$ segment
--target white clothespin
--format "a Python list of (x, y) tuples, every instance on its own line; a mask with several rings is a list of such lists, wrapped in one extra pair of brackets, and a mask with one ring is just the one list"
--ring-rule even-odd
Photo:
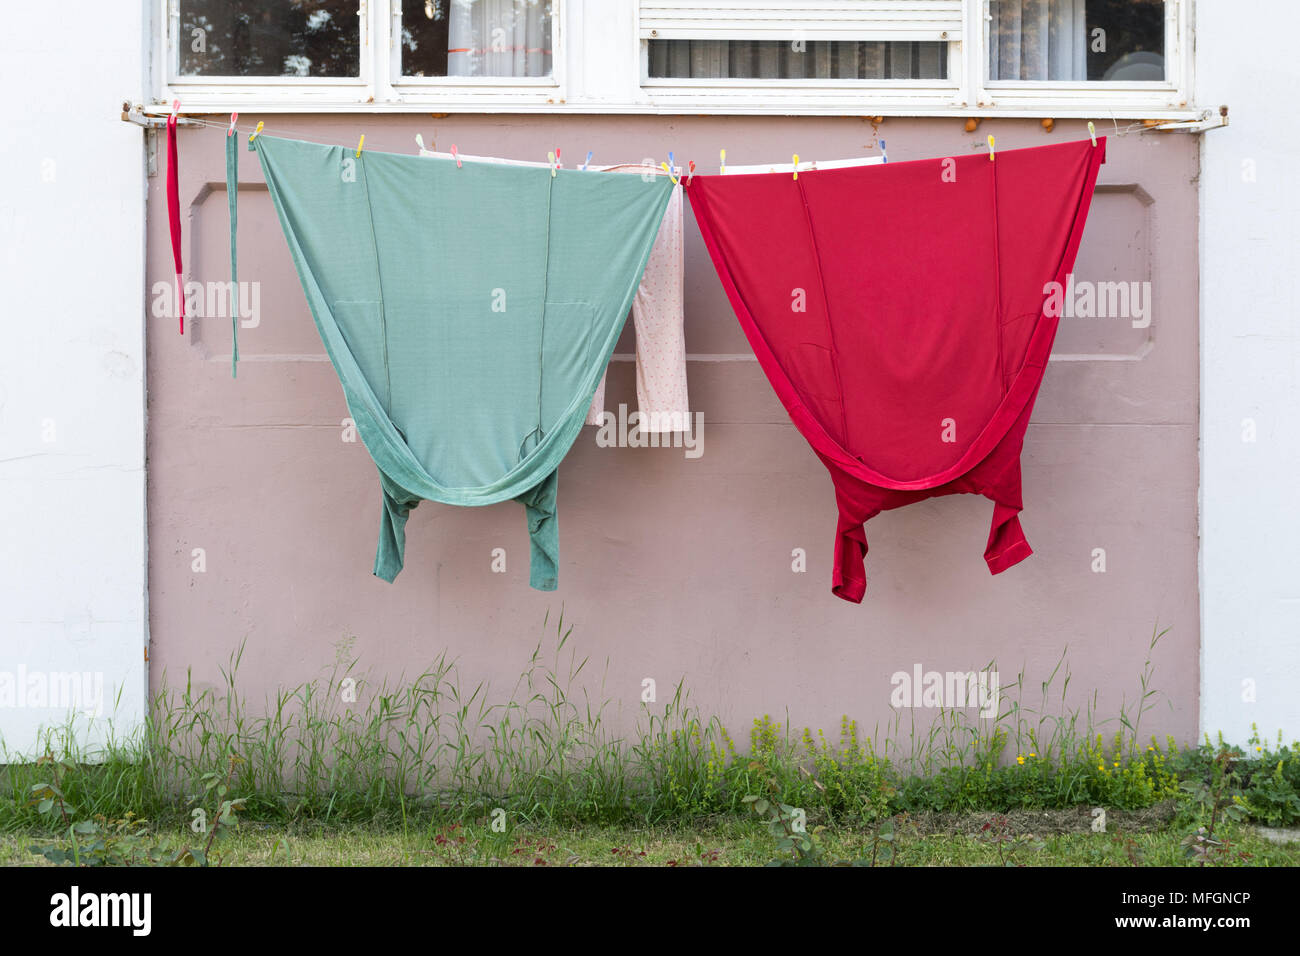
[(418, 133), (415, 136), (415, 141), (418, 147), (421, 152), (427, 152), (423, 139), (422, 134)]
[(1087, 124), (1093, 148), (1097, 146), (1097, 140), (1094, 122), (1090, 121)]
[(236, 121), (238, 116), (238, 112), (232, 112), (230, 121), (230, 125), (228, 129), (228, 137), (232, 137), (236, 130)]
[(886, 163), (888, 162), (886, 147), (886, 142), (883, 138), (879, 140), (882, 156), (883, 162)]
[(797, 181), (798, 177), (798, 170), (799, 158), (798, 154), (793, 154), (793, 180)]
[(548, 154), (548, 159), (550, 166), (551, 177), (555, 179), (557, 166), (557, 157), (555, 151), (550, 151)]
[(989, 158), (992, 163), (995, 159), (995, 138), (991, 133), (987, 138), (989, 149)]
[(589, 151), (584, 162), (581, 167), (582, 170), (587, 170), (590, 162), (593, 156), (593, 151)]
[(459, 156), (456, 144), (452, 144), (450, 147), (450, 153), (454, 159), (458, 168), (462, 168), (462, 162)]

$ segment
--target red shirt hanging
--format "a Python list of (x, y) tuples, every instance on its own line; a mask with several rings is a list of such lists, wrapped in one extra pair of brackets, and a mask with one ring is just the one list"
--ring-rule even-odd
[(880, 512), (941, 494), (972, 493), (988, 497), (995, 506), (984, 560), (995, 575), (1032, 554), (1021, 528), (1020, 448), (1056, 332), (1057, 318), (1044, 309), (1047, 283), (1063, 283), (1073, 266), (1105, 148), (1101, 138), (1043, 147), (942, 159), (785, 174), (696, 176), (687, 193), (720, 279), (758, 360), (793, 421), (832, 474), (839, 509), (832, 591), (843, 599), (860, 602), (866, 589), (864, 522)]

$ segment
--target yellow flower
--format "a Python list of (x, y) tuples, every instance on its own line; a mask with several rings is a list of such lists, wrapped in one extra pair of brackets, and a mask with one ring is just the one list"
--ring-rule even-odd
[(1023, 765), (1025, 761), (1025, 757), (1022, 755), (1017, 755), (1017, 764)]
[(1113, 765), (1113, 766), (1117, 768), (1121, 765), (1119, 761), (1115, 761)]
[(1035, 752), (1030, 752), (1029, 756), (1031, 757), (1035, 757), (1037, 756)]

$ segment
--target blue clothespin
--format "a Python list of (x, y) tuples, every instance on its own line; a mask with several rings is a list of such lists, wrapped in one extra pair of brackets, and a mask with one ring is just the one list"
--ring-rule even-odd
[(589, 151), (583, 164), (582, 165), (581, 169), (585, 171), (588, 167), (593, 155), (593, 151)]
[(888, 162), (885, 140), (881, 139), (880, 141), (880, 146), (884, 163)]

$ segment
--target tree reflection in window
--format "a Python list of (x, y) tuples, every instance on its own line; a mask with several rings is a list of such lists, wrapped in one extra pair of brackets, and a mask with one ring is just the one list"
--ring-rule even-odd
[(360, 71), (359, 0), (182, 0), (180, 7), (180, 30), (178, 38), (178, 76), (298, 77), (359, 77)]

